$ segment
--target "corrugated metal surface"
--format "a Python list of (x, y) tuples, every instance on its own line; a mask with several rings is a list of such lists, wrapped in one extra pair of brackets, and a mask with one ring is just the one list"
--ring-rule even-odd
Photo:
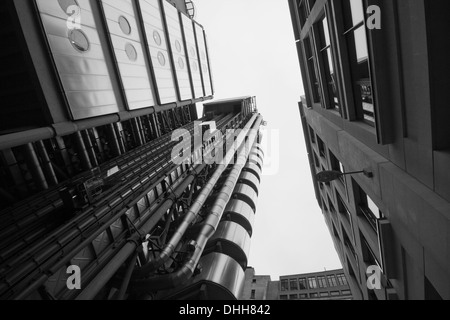
[[(68, 1), (46, 0), (36, 0), (39, 9), (40, 15), (52, 53), (70, 108), (74, 120), (114, 113), (119, 111), (105, 57), (90, 4), (88, 0)], [(68, 25), (69, 14), (65, 11), (72, 9), (67, 5), (74, 5), (78, 3), (80, 10), (81, 30), (77, 29), (69, 30)]]
[(166, 104), (176, 102), (177, 98), (174, 75), (169, 54), (169, 45), (166, 36), (166, 30), (161, 9), (160, 2), (157, 0), (140, 0), (139, 2), (142, 16), (144, 23), (149, 52), (151, 56), (153, 68), (155, 76), (157, 91), (160, 104)]
[(200, 64), (202, 75), (205, 96), (209, 96), (213, 94), (212, 89), (211, 75), (210, 74), (209, 63), (206, 44), (206, 41), (203, 28), (198, 24), (194, 23), (197, 42), (197, 47), (199, 52), (200, 60)]
[(150, 78), (150, 72), (147, 61), (144, 55), (142, 41), (140, 38), (132, 0), (102, 0), (102, 6), (106, 19), (110, 36), (123, 85), (129, 110), (132, 110), (154, 106), (154, 99), (151, 87)]
[(193, 98), (191, 84), (186, 55), (183, 34), (181, 28), (181, 24), (178, 10), (173, 5), (166, 1), (163, 1), (170, 44), (174, 63), (179, 95), (181, 101), (188, 100)]
[(203, 96), (203, 87), (200, 68), (199, 59), (195, 37), (193, 21), (188, 17), (183, 14), (181, 14), (185, 38), (185, 45), (187, 49), (187, 52), (190, 68), (191, 79), (193, 87), (194, 93), (195, 98), (199, 98)]

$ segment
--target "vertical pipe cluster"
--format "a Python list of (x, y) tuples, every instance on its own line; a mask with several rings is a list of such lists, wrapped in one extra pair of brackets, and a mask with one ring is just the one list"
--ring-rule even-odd
[[(209, 283), (218, 285), (222, 290), (212, 290), (207, 294), (209, 299), (219, 299), (238, 298), (244, 282), (245, 269), (247, 268), (251, 238), (253, 231), (253, 223), (256, 211), (256, 206), (261, 178), (263, 162), (263, 153), (260, 145), (256, 142), (240, 175), (231, 197), (231, 199), (226, 206), (221, 220), (214, 235), (209, 239), (204, 255), (200, 261), (203, 271), (195, 280), (198, 283)], [(230, 291), (234, 296), (229, 296)]]
[[(243, 226), (233, 221), (221, 221), (234, 214), (229, 210), (228, 215), (224, 216), (225, 209), (233, 207), (233, 203), (229, 206), (230, 200), (236, 199), (241, 200), (251, 208), (251, 212), (245, 212), (248, 216), (255, 214), (258, 189), (262, 166), (262, 159), (257, 160), (259, 147), (258, 142), (259, 129), (262, 122), (262, 117), (255, 115), (249, 123), (253, 130), (246, 132), (247, 142), (239, 143), (238, 157), (205, 220), (202, 224), (195, 240), (191, 241), (192, 255), (186, 259), (184, 265), (175, 272), (166, 276), (156, 276), (135, 282), (134, 288), (140, 290), (158, 290), (176, 288), (178, 292), (197, 291), (199, 286), (205, 285), (207, 299), (218, 299), (237, 298), (242, 288), (248, 256), (250, 241), (250, 234), (246, 228), (252, 228), (248, 220)], [(254, 178), (250, 176), (251, 172), (244, 169), (254, 164), (258, 169)], [(234, 159), (234, 151), (231, 156), (227, 153), (225, 163), (228, 168), (230, 157)], [(247, 181), (253, 180), (256, 184), (253, 188)], [(197, 199), (194, 207), (203, 204)], [(198, 276), (194, 276), (198, 271)]]

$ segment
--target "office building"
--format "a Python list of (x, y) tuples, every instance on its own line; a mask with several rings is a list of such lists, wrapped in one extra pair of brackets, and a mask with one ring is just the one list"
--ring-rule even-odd
[(272, 281), (270, 276), (261, 276), (255, 275), (255, 270), (249, 267), (246, 271), (246, 276), (244, 288), (240, 296), (240, 300), (352, 300), (352, 294), (346, 277), (342, 269), (320, 272), (304, 274), (281, 276), (278, 281)]
[[(450, 84), (448, 73), (450, 63), (444, 48), (450, 44), (450, 20), (445, 16), (450, 8), (448, 1), (400, 0), (347, 0), (337, 1), (315, 0), (289, 0), (292, 19), (305, 93), (299, 105), (316, 196), (348, 279), (354, 299), (390, 300), (401, 299), (450, 299), (450, 152), (449, 111), (446, 93)], [(341, 175), (331, 182), (316, 174), (330, 170)]]
[[(264, 122), (257, 109), (255, 97), (244, 97), (206, 103), (215, 95), (205, 31), (195, 20), (195, 8), (192, 1), (140, 0), (35, 0), (25, 1), (7, 0), (0, 3), (4, 42), (1, 61), (0, 160), (0, 299), (86, 300), (93, 299), (235, 299), (243, 286), (264, 155), (260, 145), (260, 127)], [(198, 117), (196, 103), (204, 103), (204, 114)], [(225, 156), (223, 161), (213, 161), (221, 150)], [(236, 149), (228, 147), (227, 141), (235, 138)], [(242, 129), (236, 137), (234, 129)]]

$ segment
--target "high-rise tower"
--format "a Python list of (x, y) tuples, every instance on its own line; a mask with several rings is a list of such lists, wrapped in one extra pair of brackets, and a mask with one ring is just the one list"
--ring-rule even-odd
[(202, 26), (193, 20), (194, 8), (191, 1), (132, 0), (43, 0), (23, 1), (7, 0), (0, 4), (4, 36), (9, 44), (2, 54), (1, 66), (0, 151), (0, 299), (97, 299), (236, 298), (243, 284), (262, 168), (263, 153), (259, 144), (262, 118), (257, 110), (255, 97), (244, 97), (205, 104), (204, 116), (198, 118), (196, 103), (213, 99), (214, 91), (206, 36)]
[[(317, 199), (322, 210), (346, 274), (355, 299), (450, 299), (450, 151), (450, 127), (447, 122), (450, 115), (447, 92), (450, 85), (448, 56), (443, 49), (450, 44), (450, 23), (446, 15), (450, 8), (449, 1), (405, 0), (289, 0), (305, 93), (299, 106)], [(327, 176), (316, 175), (324, 171), (335, 171)]]

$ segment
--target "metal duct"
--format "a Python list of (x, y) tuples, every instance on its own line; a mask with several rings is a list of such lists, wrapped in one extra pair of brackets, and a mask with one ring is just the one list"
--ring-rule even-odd
[(236, 187), (235, 192), (234, 190), (233, 198), (239, 199), (244, 201), (250, 205), (254, 211), (256, 211), (256, 207), (258, 195), (256, 191), (249, 185), (245, 183), (239, 183)]
[(250, 205), (243, 201), (238, 199), (232, 199), (228, 204), (224, 212), (224, 216), (226, 220), (235, 222), (242, 226), (245, 230), (246, 229), (250, 236), (252, 236), (253, 230), (253, 225), (255, 214), (253, 210)]
[[(224, 183), (211, 210), (196, 239), (192, 244), (195, 248), (191, 256), (187, 259), (182, 267), (174, 273), (162, 276), (155, 276), (151, 278), (140, 280), (134, 282), (134, 288), (146, 291), (153, 291), (174, 288), (187, 282), (194, 274), (197, 269), (199, 262), (208, 241), (214, 234), (219, 224), (226, 206), (230, 199), (243, 168), (248, 156), (248, 151), (245, 147), (240, 149), (236, 163), (229, 174), (227, 179)], [(263, 120), (262, 116), (255, 116), (251, 119), (258, 117), (253, 127), (256, 130), (250, 131), (248, 138), (249, 145), (253, 146), (256, 140), (258, 130)], [(243, 141), (239, 139), (243, 132), (247, 131), (253, 122), (251, 120), (238, 138), (238, 141)], [(231, 155), (226, 157), (225, 163), (230, 163), (230, 158), (234, 158), (234, 152), (232, 150)], [(219, 269), (217, 272), (224, 272)], [(220, 173), (217, 180), (221, 175)]]
[(258, 179), (260, 181), (261, 181), (262, 169), (257, 165), (253, 162), (248, 162), (250, 163), (247, 163), (243, 170), (244, 171), (252, 172)]
[[(208, 182), (203, 188), (201, 192), (195, 200), (188, 212), (187, 212), (184, 220), (180, 225), (170, 240), (166, 245), (157, 259), (148, 263), (140, 269), (135, 271), (134, 276), (137, 277), (143, 277), (156, 270), (166, 262), (173, 253), (183, 237), (185, 233), (195, 219), (213, 190), (217, 182), (233, 158), (235, 151), (230, 149), (224, 159), (224, 163), (219, 165), (214, 173)], [(252, 125), (258, 116), (254, 115), (241, 132), (237, 139), (237, 146), (242, 144)]]
[(140, 234), (148, 234), (160, 219), (172, 206), (175, 202), (177, 198), (181, 196), (185, 190), (193, 181), (198, 172), (202, 172), (206, 165), (198, 165), (186, 179), (174, 191), (171, 197), (164, 201), (158, 209), (139, 231), (141, 233), (130, 238), (128, 242), (118, 253), (113, 261), (105, 266), (102, 271), (97, 275), (81, 293), (77, 298), (77, 300), (90, 300), (94, 298), (104, 285), (117, 271), (135, 251), (142, 243)]
[(194, 299), (217, 300), (235, 300), (239, 295), (244, 284), (245, 274), (240, 265), (233, 259), (225, 254), (217, 253), (211, 253), (201, 258), (199, 265), (201, 266), (202, 272), (191, 280), (190, 283), (175, 294), (166, 297), (166, 299)]
[(238, 182), (246, 184), (252, 187), (258, 195), (258, 187), (260, 183), (259, 179), (258, 178), (254, 173), (247, 171), (248, 172), (243, 172)]
[(205, 250), (206, 252), (215, 251), (225, 254), (231, 257), (239, 263), (241, 267), (245, 270), (247, 266), (250, 249), (251, 238), (247, 230), (237, 223), (228, 221), (222, 221), (219, 225), (216, 231), (207, 244)]

